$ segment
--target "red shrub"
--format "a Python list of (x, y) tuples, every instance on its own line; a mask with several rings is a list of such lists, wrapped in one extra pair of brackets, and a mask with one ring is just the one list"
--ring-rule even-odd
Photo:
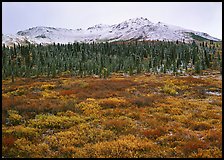
[(141, 97), (138, 97), (130, 99), (130, 102), (134, 105), (139, 107), (148, 106), (152, 106), (155, 100), (155, 98), (153, 97), (143, 96), (139, 96)]
[(165, 134), (165, 130), (161, 127), (159, 127), (155, 129), (151, 129), (143, 130), (142, 133), (145, 137), (150, 138), (156, 139), (157, 138)]
[(12, 147), (13, 146), (16, 139), (16, 138), (10, 135), (9, 136), (5, 136), (1, 137), (4, 138), (2, 140), (3, 146), (8, 147)]
[(73, 90), (62, 90), (64, 91), (60, 91), (59, 95), (65, 96), (68, 95), (75, 94), (75, 91)]
[(207, 149), (208, 148), (210, 144), (209, 143), (194, 139), (191, 140), (187, 142), (182, 146), (181, 147), (182, 152), (186, 154), (192, 153), (193, 152), (197, 152), (199, 148), (203, 149)]

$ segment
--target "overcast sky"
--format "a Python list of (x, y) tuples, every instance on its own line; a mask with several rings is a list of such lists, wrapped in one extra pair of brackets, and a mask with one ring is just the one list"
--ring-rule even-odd
[(15, 34), (16, 32), (37, 26), (45, 26), (67, 28), (69, 29), (86, 28), (100, 23), (109, 25), (116, 24), (131, 18), (141, 17), (146, 18), (155, 23), (159, 21), (170, 24), (197, 31), (205, 32), (217, 38), (222, 38), (222, 2), (157, 2), (86, 2), (17, 2), (2, 2), (2, 30), (3, 34)]

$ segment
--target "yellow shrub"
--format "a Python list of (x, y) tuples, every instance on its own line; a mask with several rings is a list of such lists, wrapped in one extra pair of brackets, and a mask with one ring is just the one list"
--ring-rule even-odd
[(175, 85), (173, 80), (168, 79), (168, 80), (165, 81), (165, 84), (161, 89), (163, 92), (171, 95), (175, 95), (179, 93), (175, 90), (178, 89), (178, 86)]
[(134, 87), (130, 87), (132, 88), (127, 88), (126, 91), (132, 93), (133, 93), (138, 90)]
[(124, 116), (120, 116), (120, 117), (107, 120), (104, 120), (103, 124), (107, 130), (108, 129), (109, 129), (121, 134), (122, 133), (129, 133), (137, 131), (135, 129), (135, 125), (134, 121), (130, 118)]
[(79, 136), (81, 136), (78, 132), (74, 131), (63, 131), (56, 133), (53, 135), (52, 135), (45, 137), (45, 141), (47, 141), (47, 142), (51, 147), (56, 148), (60, 148), (64, 146), (79, 146), (84, 144), (85, 143), (85, 139), (82, 139), (84, 138)]
[(9, 128), (5, 128), (4, 126), (3, 130), (3, 134), (7, 134), (12, 135), (12, 134), (16, 137), (20, 138), (23, 137), (27, 138), (32, 139), (36, 138), (39, 134), (38, 132), (39, 130), (35, 128), (27, 127), (26, 127), (23, 125), (17, 125), (19, 126), (14, 126)]
[(212, 148), (210, 149), (211, 148), (207, 149), (203, 149), (199, 148), (198, 150), (199, 151), (195, 153), (194, 151), (193, 153), (189, 155), (189, 157), (196, 158), (222, 158), (222, 152), (219, 148), (215, 147)]
[(77, 116), (77, 114), (69, 110), (65, 112), (58, 112), (57, 115), (60, 116), (66, 116), (70, 117), (73, 116)]
[(31, 158), (29, 157), (38, 158), (44, 158), (52, 156), (54, 154), (50, 151), (50, 147), (45, 143), (34, 144), (30, 141), (24, 138), (20, 138), (15, 141), (16, 155), (15, 156), (19, 158), (19, 157), (24, 158)]
[(51, 90), (55, 88), (57, 86), (50, 84), (44, 84), (46, 85), (42, 85), (41, 88), (43, 90)]
[(2, 94), (7, 97), (8, 97), (12, 95), (17, 96), (21, 96), (27, 93), (28, 91), (28, 89), (26, 88), (18, 87), (16, 90)]
[(175, 95), (178, 94), (178, 93), (175, 88), (174, 85), (168, 85), (166, 84), (162, 89), (163, 92), (171, 95)]
[(17, 150), (17, 157), (28, 157), (26, 158), (30, 157), (33, 151), (32, 150), (32, 142), (28, 140), (25, 138), (19, 138), (21, 139), (17, 139), (15, 142), (15, 147)]
[(16, 125), (21, 124), (22, 120), (22, 116), (18, 114), (18, 111), (14, 110), (8, 110), (8, 116), (9, 114), (8, 120), (9, 124)]
[(94, 143), (102, 141), (107, 141), (116, 138), (116, 135), (112, 131), (101, 128), (99, 122), (98, 125), (95, 127), (93, 127), (93, 124), (81, 123), (81, 124), (74, 126), (70, 128), (69, 127), (69, 131), (71, 131), (79, 133), (81, 139), (81, 137), (89, 142), (87, 143)]
[(33, 119), (29, 120), (29, 122), (28, 126), (38, 128), (57, 128), (55, 129), (62, 128), (68, 128), (74, 125), (85, 121), (84, 119), (77, 115), (73, 116), (64, 116), (48, 115), (40, 114), (35, 117), (35, 119)]
[(189, 89), (189, 86), (187, 85), (183, 85), (176, 87), (181, 90), (185, 90)]
[(116, 140), (105, 142), (100, 142), (92, 145), (90, 144), (85, 145), (83, 148), (78, 148), (74, 156), (78, 158), (81, 157), (90, 158), (88, 157), (97, 158), (133, 158), (154, 157), (158, 157), (157, 153), (158, 153), (156, 146), (150, 141), (146, 139), (144, 139), (138, 138), (132, 135), (125, 135), (127, 136), (122, 136), (120, 137)]
[(84, 81), (79, 80), (81, 81), (78, 81), (79, 86), (82, 88), (86, 88), (90, 85), (86, 82)]
[(84, 115), (94, 118), (99, 118), (100, 114), (101, 107), (95, 99), (91, 98), (86, 98), (88, 99), (84, 102), (79, 103), (79, 104), (76, 106), (82, 110)]
[(169, 112), (167, 113), (174, 115), (181, 115), (183, 112), (181, 108), (173, 107), (172, 107), (166, 111)]
[(58, 98), (58, 93), (54, 91), (46, 90), (42, 92), (42, 96), (45, 98)]
[(68, 129), (69, 130), (59, 132), (54, 134), (55, 135), (46, 136), (44, 139), (49, 145), (52, 148), (59, 151), (59, 153), (58, 154), (63, 157), (74, 157), (71, 155), (75, 154), (76, 149), (77, 147), (81, 148), (86, 144), (94, 144), (100, 142), (107, 141), (117, 136), (110, 130), (105, 130), (98, 128), (93, 128), (89, 125), (85, 123), (81, 123), (83, 124), (76, 125)]
[(130, 106), (130, 103), (126, 100), (122, 98), (115, 98), (109, 97), (111, 98), (107, 98), (99, 100), (99, 103), (102, 107), (107, 108), (123, 107), (127, 107)]

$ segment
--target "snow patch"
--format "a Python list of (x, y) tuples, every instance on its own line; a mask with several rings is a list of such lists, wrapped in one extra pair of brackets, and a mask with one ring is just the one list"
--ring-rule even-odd
[(215, 92), (207, 91), (206, 94), (214, 95), (221, 96), (222, 94), (218, 92)]

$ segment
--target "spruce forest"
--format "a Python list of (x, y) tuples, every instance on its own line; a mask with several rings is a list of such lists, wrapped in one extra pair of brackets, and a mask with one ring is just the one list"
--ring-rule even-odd
[(220, 50), (218, 49), (220, 44), (213, 44), (213, 42), (204, 42), (197, 44), (194, 42), (191, 44), (176, 42), (164, 42), (158, 41), (148, 42), (136, 42), (132, 43), (122, 42), (118, 43), (93, 43), (89, 44), (81, 43), (77, 43), (65, 45), (61, 44), (44, 46), (40, 45), (16, 46), (10, 48), (3, 46), (2, 55), (2, 77), (4, 79), (10, 76), (21, 77), (29, 77), (48, 76), (55, 77), (56, 75), (60, 75), (64, 72), (68, 72), (73, 76), (78, 76), (97, 75), (105, 78), (115, 72), (122, 72), (130, 75), (148, 72), (149, 73), (171, 73), (176, 74), (189, 71), (193, 69), (196, 73), (198, 73), (209, 68), (216, 69), (220, 69), (222, 63)]

